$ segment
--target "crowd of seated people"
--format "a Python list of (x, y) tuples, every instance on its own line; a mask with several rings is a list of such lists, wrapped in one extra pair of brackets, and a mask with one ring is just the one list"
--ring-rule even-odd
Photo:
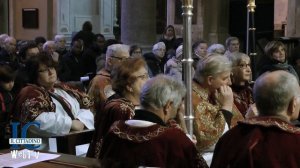
[[(154, 43), (150, 52), (135, 44), (123, 44), (119, 41), (107, 39), (102, 35), (92, 33), (92, 23), (87, 22), (79, 33), (72, 38), (70, 48), (66, 46), (67, 41), (65, 35), (56, 35), (52, 40), (38, 37), (34, 40), (20, 41), (4, 33), (0, 37), (0, 148), (9, 148), (8, 139), (11, 133), (9, 127), (10, 122), (17, 121), (23, 125), (29, 122), (36, 121), (40, 123), (40, 128), (30, 128), (27, 137), (42, 137), (43, 143), (38, 150), (49, 150), (48, 138), (54, 135), (66, 135), (75, 131), (94, 130), (94, 135), (87, 152), (87, 157), (99, 159), (107, 166), (202, 167), (262, 167), (270, 165), (275, 167), (284, 163), (290, 167), (300, 167), (300, 162), (295, 159), (286, 159), (285, 154), (297, 159), (298, 152), (294, 150), (300, 130), (292, 124), (299, 116), (300, 102), (298, 93), (299, 89), (299, 78), (293, 67), (288, 63), (286, 50), (284, 44), (278, 41), (271, 41), (265, 47), (265, 53), (261, 59), (258, 79), (253, 78), (250, 56), (241, 52), (238, 37), (229, 37), (225, 43), (226, 48), (221, 44), (213, 44), (201, 39), (193, 44), (192, 85), (193, 135), (188, 135), (183, 112), (186, 89), (183, 84), (184, 65), (181, 59), (184, 59), (182, 39), (176, 37), (174, 26), (168, 25), (161, 39)], [(288, 146), (288, 150), (281, 147), (273, 151), (271, 145), (291, 140), (295, 145)], [(268, 135), (272, 136), (266, 144), (261, 141)], [(263, 154), (270, 153), (276, 153), (264, 160)], [(88, 84), (81, 87), (84, 80)], [(238, 153), (247, 150), (251, 153)], [(273, 89), (263, 90), (269, 87)]]

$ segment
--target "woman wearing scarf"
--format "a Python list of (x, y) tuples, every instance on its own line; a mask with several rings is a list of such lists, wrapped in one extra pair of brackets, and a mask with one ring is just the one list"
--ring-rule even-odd
[(262, 67), (259, 72), (259, 75), (263, 74), (263, 73), (268, 71), (283, 70), (289, 72), (294, 75), (295, 75), (299, 83), (299, 78), (295, 70), (292, 66), (288, 64), (287, 60), (286, 49), (283, 43), (279, 41), (271, 41), (266, 45), (264, 49), (265, 55), (266, 57), (262, 59)]

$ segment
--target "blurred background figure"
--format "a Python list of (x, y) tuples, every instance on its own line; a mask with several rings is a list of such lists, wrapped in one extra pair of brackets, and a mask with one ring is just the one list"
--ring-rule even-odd
[(160, 38), (159, 42), (163, 42), (165, 44), (166, 48), (166, 53), (170, 52), (169, 51), (169, 50), (173, 50), (177, 49), (175, 47), (176, 38), (175, 29), (173, 25), (168, 25), (165, 29), (163, 33), (161, 38)]
[(198, 40), (200, 41), (195, 42), (192, 47), (192, 57), (194, 61), (192, 65), (195, 70), (197, 65), (198, 61), (204, 59), (207, 55), (207, 50), (208, 46), (207, 42), (203, 40)]
[(93, 43), (94, 42), (96, 41), (96, 37), (94, 33), (92, 31), (93, 27), (91, 22), (89, 21), (85, 21), (87, 22), (84, 22), (82, 26), (82, 30), (75, 34), (75, 35), (72, 39), (72, 44), (75, 40), (76, 41), (79, 39), (83, 40), (84, 46), (84, 48), (89, 48)]
[(181, 44), (176, 50), (176, 56), (175, 56), (168, 60), (166, 64), (165, 65), (164, 72), (165, 74), (173, 77), (180, 81), (182, 81), (182, 71), (183, 69), (181, 59), (182, 61), (183, 56), (182, 49), (183, 51), (183, 47)]
[(220, 44), (213, 44), (209, 46), (207, 50), (207, 54), (209, 55), (210, 54), (219, 54), (223, 55), (225, 53), (225, 49), (224, 45)]
[(164, 72), (164, 65), (163, 60), (166, 50), (166, 48), (165, 43), (161, 42), (157, 42), (159, 43), (154, 44), (152, 50), (152, 52), (144, 54), (144, 58), (147, 63), (149, 69), (149, 73), (150, 77), (153, 77)]
[(66, 39), (64, 35), (55, 35), (54, 39), (55, 45), (55, 49), (56, 49), (55, 51), (59, 54), (59, 58), (63, 58), (61, 57), (67, 53), (66, 40)]
[(0, 34), (0, 52), (3, 47), (4, 42), (7, 37), (10, 37), (6, 34)]
[(0, 61), (5, 62), (9, 62), (13, 64), (14, 64), (15, 67), (17, 67), (19, 60), (17, 56), (16, 49), (16, 39), (12, 37), (9, 36), (3, 41), (2, 48), (0, 51)]
[(47, 53), (50, 57), (51, 56), (54, 61), (58, 63), (60, 59), (59, 56), (59, 55), (56, 51), (56, 46), (54, 41), (46, 41), (43, 46), (43, 51)]
[(134, 45), (130, 46), (130, 48), (129, 53), (131, 57), (142, 57), (143, 53), (142, 54), (142, 49), (137, 45)]
[(16, 71), (12, 68), (8, 62), (0, 62), (0, 113), (0, 149), (8, 149), (10, 146), (8, 142), (9, 142), (10, 135), (11, 135), (9, 130), (10, 126), (10, 118), (11, 110), (13, 103), (15, 95), (11, 92), (14, 86), (14, 82), (16, 74)]
[(227, 56), (234, 52), (239, 52), (240, 48), (240, 43), (238, 38), (236, 37), (228, 37), (225, 42), (226, 46), (226, 50), (227, 49), (225, 53), (223, 54)]
[(83, 48), (84, 50), (83, 41), (79, 39), (72, 42), (71, 50), (65, 55), (63, 57), (59, 62), (58, 73), (59, 80), (64, 82), (71, 81), (80, 81), (80, 77), (85, 76), (86, 72), (85, 73), (85, 68), (83, 62)]
[(34, 40), (40, 52), (44, 51), (43, 50), (43, 46), (46, 41), (48, 41), (44, 38), (45, 37), (39, 36), (34, 39)]

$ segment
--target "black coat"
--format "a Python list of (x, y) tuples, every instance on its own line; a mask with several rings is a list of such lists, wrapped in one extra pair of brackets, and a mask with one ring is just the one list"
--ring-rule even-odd
[(158, 74), (163, 73), (164, 67), (164, 65), (162, 61), (160, 60), (151, 52), (152, 53), (148, 53), (144, 54), (144, 58), (147, 64), (149, 71), (149, 76), (152, 77), (156, 76)]

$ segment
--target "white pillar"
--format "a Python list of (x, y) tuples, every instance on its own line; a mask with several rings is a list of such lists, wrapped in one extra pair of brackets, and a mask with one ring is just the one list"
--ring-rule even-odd
[(104, 35), (106, 38), (107, 39), (114, 39), (113, 28), (116, 21), (116, 5), (115, 0), (100, 0), (99, 5), (100, 5), (99, 10), (100, 14), (100, 33)]

